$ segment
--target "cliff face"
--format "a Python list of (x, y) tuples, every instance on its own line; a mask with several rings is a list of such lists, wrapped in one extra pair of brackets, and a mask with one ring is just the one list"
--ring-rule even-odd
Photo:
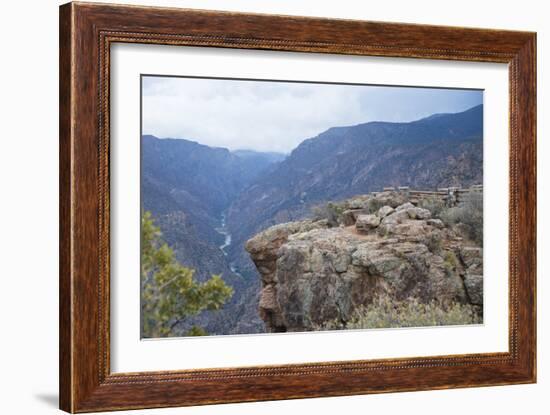
[(412, 188), (429, 189), (452, 186), (469, 186), (483, 181), (483, 107), (479, 106), (464, 112), (455, 114), (443, 114), (408, 123), (371, 122), (354, 126), (332, 128), (311, 139), (304, 140), (284, 161), (269, 168), (234, 200), (228, 210), (228, 225), (233, 236), (232, 254), (241, 274), (256, 278), (254, 266), (243, 249), (245, 242), (257, 233), (273, 225), (286, 222), (301, 220), (308, 216), (310, 208), (321, 202), (344, 199), (378, 190), (386, 186), (408, 186)]
[(327, 218), (275, 225), (247, 241), (246, 248), (261, 275), (262, 288), (259, 303), (260, 314), (269, 332), (302, 331), (314, 330), (329, 321), (339, 321), (344, 328), (356, 310), (369, 305), (383, 295), (396, 301), (413, 300), (426, 304), (435, 300), (442, 305), (455, 303), (472, 305), (481, 317), (483, 297), (483, 272), (482, 249), (461, 232), (461, 224), (447, 225), (439, 219), (433, 219), (431, 211), (414, 205), (422, 205), (417, 199), (413, 200), (403, 193), (383, 192), (375, 195), (367, 195), (348, 200), (332, 207), (334, 213)]

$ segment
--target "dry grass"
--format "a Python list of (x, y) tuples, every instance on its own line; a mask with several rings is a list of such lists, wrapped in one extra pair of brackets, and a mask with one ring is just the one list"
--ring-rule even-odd
[(370, 305), (356, 310), (349, 321), (345, 324), (338, 320), (329, 321), (318, 327), (319, 330), (356, 329), (393, 328), (456, 325), (481, 324), (482, 320), (473, 306), (454, 303), (445, 306), (435, 301), (425, 304), (415, 300), (396, 302), (388, 296), (381, 296)]

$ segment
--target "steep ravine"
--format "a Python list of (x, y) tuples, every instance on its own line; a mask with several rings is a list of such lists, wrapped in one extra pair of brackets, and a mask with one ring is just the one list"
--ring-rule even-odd
[(482, 181), (483, 127), (483, 111), (481, 106), (458, 114), (447, 114), (410, 123), (368, 123), (355, 126), (332, 128), (317, 136), (303, 141), (289, 156), (247, 152), (232, 152), (226, 149), (210, 147), (182, 139), (160, 139), (150, 136), (142, 137), (142, 207), (152, 212), (163, 232), (163, 236), (172, 248), (181, 263), (195, 270), (196, 279), (203, 281), (213, 274), (220, 274), (235, 290), (233, 297), (219, 313), (206, 312), (181, 324), (173, 335), (181, 335), (192, 324), (201, 325), (211, 334), (243, 334), (263, 332), (266, 326), (258, 314), (261, 286), (260, 274), (244, 247), (247, 240), (276, 224), (307, 219), (315, 206), (380, 189), (389, 185), (427, 189), (455, 185), (467, 186)]
[(232, 242), (232, 237), (230, 233), (226, 224), (226, 214), (222, 213), (220, 220), (220, 226), (215, 229), (223, 238), (223, 243), (219, 247), (223, 254), (227, 259), (230, 270), (236, 275), (242, 278), (244, 278), (240, 273), (235, 263), (230, 260), (228, 251), (231, 246)]

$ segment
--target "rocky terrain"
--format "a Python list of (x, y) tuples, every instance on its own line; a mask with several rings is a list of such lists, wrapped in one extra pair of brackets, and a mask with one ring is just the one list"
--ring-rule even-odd
[[(288, 155), (216, 148), (183, 139), (160, 139), (145, 134), (142, 138), (141, 197), (143, 209), (151, 212), (180, 263), (195, 270), (195, 277), (202, 282), (213, 274), (221, 274), (224, 281), (234, 289), (234, 295), (219, 313), (206, 312), (174, 327), (174, 335), (185, 333), (190, 325), (199, 325), (211, 334), (236, 334), (259, 333), (265, 331), (264, 322), (257, 313), (263, 283), (255, 265), (245, 248), (245, 243), (253, 236), (276, 224), (301, 221), (311, 217), (314, 208), (335, 200), (342, 200), (391, 186), (400, 185), (429, 190), (447, 186), (467, 186), (483, 182), (483, 107), (479, 106), (457, 114), (437, 114), (417, 121), (404, 123), (372, 122), (351, 126), (331, 128), (315, 137), (306, 139)], [(356, 212), (346, 214), (346, 227), (357, 221)], [(370, 235), (370, 225), (360, 221), (358, 231)], [(331, 212), (327, 228), (333, 229), (335, 212)]]
[(470, 240), (461, 223), (446, 224), (441, 219), (433, 217), (431, 210), (421, 207), (434, 205), (425, 200), (411, 197), (405, 192), (390, 191), (355, 197), (330, 206), (330, 214), (314, 219), (280, 224), (269, 228), (247, 241), (246, 248), (261, 276), (262, 287), (259, 302), (260, 315), (269, 332), (285, 332), (314, 330), (329, 321), (338, 321), (344, 328), (356, 310), (373, 303), (377, 298), (388, 297), (394, 302), (413, 301), (426, 304), (436, 301), (444, 307), (455, 303), (471, 305), (480, 320), (482, 316), (483, 296), (483, 251), (481, 245)]
[(264, 229), (275, 224), (304, 219), (316, 204), (342, 199), (379, 190), (386, 186), (407, 186), (418, 189), (433, 189), (451, 186), (469, 186), (483, 181), (483, 106), (477, 106), (461, 113), (449, 114), (438, 114), (412, 122), (405, 123), (373, 122), (352, 126), (331, 128), (315, 137), (305, 140), (283, 161), (266, 170), (236, 197), (229, 207), (227, 216), (228, 226), (233, 236), (233, 242), (229, 252), (242, 274), (257, 279), (254, 265), (244, 250), (244, 245), (249, 238)]

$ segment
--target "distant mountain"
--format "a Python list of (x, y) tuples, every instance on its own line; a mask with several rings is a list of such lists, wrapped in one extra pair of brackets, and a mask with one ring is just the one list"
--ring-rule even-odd
[(300, 219), (308, 215), (312, 206), (330, 200), (340, 200), (354, 195), (380, 190), (385, 186), (410, 186), (414, 188), (431, 189), (444, 186), (482, 183), (483, 161), (483, 109), (481, 105), (463, 112), (454, 114), (437, 114), (417, 121), (405, 123), (373, 122), (347, 127), (335, 127), (304, 141), (284, 160), (262, 175), (233, 202), (228, 212), (228, 225), (234, 240), (230, 252), (242, 274), (255, 278), (257, 273), (243, 247), (248, 238), (271, 225)]
[(246, 150), (231, 152), (225, 148), (211, 147), (183, 139), (160, 139), (150, 135), (143, 135), (142, 140), (142, 178), (145, 182), (142, 186), (142, 191), (158, 192), (160, 188), (165, 193), (170, 193), (173, 201), (161, 200), (157, 202), (154, 198), (144, 197), (144, 202), (152, 204), (148, 208), (158, 212), (172, 211), (177, 206), (184, 204), (201, 205), (202, 209), (212, 214), (219, 216), (240, 191), (249, 184), (272, 163), (282, 160), (284, 155), (276, 153), (263, 153)]
[(260, 279), (255, 267), (244, 249), (245, 242), (259, 232), (277, 223), (294, 221), (309, 216), (313, 206), (379, 190), (386, 186), (410, 186), (414, 188), (429, 189), (454, 185), (461, 186), (482, 183), (483, 167), (483, 107), (479, 106), (457, 114), (436, 114), (417, 121), (406, 123), (373, 122), (347, 127), (335, 127), (304, 141), (289, 155), (209, 147), (185, 139), (160, 139), (150, 136), (142, 136), (142, 204), (144, 209), (151, 210), (160, 225), (166, 240), (175, 250), (177, 258), (185, 265), (194, 268), (198, 279), (203, 280), (213, 274), (220, 274), (235, 290), (234, 296), (221, 313), (206, 312), (177, 328), (183, 333), (190, 324), (199, 324), (212, 334), (258, 333), (266, 330), (258, 314)]
[(252, 161), (263, 164), (263, 165), (277, 162), (284, 160), (287, 156), (287, 154), (280, 153), (274, 152), (260, 152), (252, 150), (241, 149), (232, 151), (232, 153), (243, 159), (248, 161)]

